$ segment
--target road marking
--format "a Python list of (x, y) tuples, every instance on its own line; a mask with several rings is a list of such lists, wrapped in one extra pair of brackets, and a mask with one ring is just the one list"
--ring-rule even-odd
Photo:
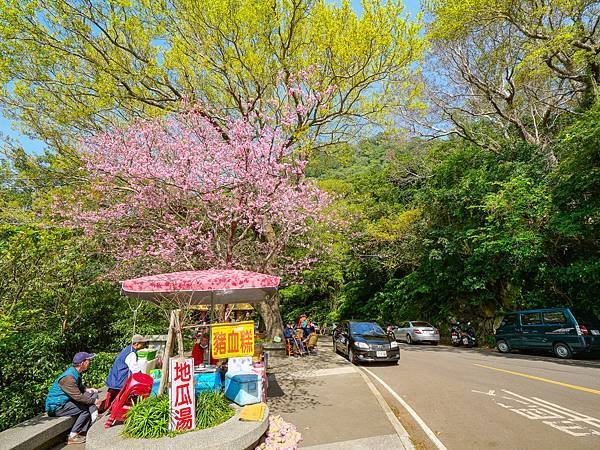
[(435, 434), (418, 415), (395, 391), (380, 378), (367, 368), (363, 367), (359, 370), (364, 370), (380, 383), (407, 411), (419, 425), (425, 433), (439, 450), (447, 450), (444, 444), (439, 440)]
[(336, 442), (325, 444), (319, 444), (302, 448), (305, 450), (353, 450), (376, 449), (400, 449), (402, 444), (396, 434), (392, 434), (386, 435), (355, 439), (347, 441)]
[[(415, 450), (415, 448), (408, 433), (402, 425), (382, 396), (366, 374), (359, 369), (358, 372), (365, 381), (365, 382), (375, 397), (385, 413), (388, 419), (394, 428), (405, 450)], [(367, 446), (361, 448), (373, 448)]]
[[(495, 404), (501, 407), (528, 419), (541, 421), (542, 423), (555, 429), (575, 437), (596, 437), (600, 436), (600, 419), (595, 418), (561, 406), (536, 397), (529, 398), (515, 393), (508, 390), (502, 389), (502, 392), (509, 395), (497, 395), (491, 390), (487, 393), (480, 391), (472, 390), (472, 392), (481, 394), (490, 397)], [(495, 400), (500, 398), (502, 401)]]
[(329, 376), (338, 375), (350, 374), (354, 374), (357, 372), (351, 367), (338, 367), (340, 368), (318, 369), (308, 368), (302, 371), (294, 371), (286, 372), (286, 377), (293, 378), (308, 378)]
[(523, 373), (511, 371), (504, 369), (497, 368), (485, 365), (477, 364), (473, 364), (476, 366), (493, 370), (507, 373), (527, 378), (545, 382), (547, 383), (554, 384), (569, 388), (586, 392), (594, 394), (600, 395), (600, 390), (593, 389), (589, 388), (556, 381)]

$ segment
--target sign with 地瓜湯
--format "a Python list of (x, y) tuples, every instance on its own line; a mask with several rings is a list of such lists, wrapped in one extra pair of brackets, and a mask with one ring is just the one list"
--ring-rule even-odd
[(169, 410), (170, 414), (169, 431), (182, 430), (191, 430), (195, 428), (195, 408), (194, 371), (194, 366), (193, 359), (175, 358), (169, 360), (169, 377), (171, 384), (169, 391)]
[(254, 321), (246, 321), (235, 323), (220, 323), (212, 325), (211, 340), (211, 349), (212, 357), (218, 359), (246, 356), (252, 356), (254, 353)]

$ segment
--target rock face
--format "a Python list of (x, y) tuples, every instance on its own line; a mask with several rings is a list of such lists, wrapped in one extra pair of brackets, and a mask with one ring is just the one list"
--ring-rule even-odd
[(231, 419), (215, 427), (181, 434), (174, 437), (165, 437), (157, 439), (136, 439), (123, 437), (121, 433), (123, 425), (116, 425), (107, 429), (103, 427), (107, 417), (102, 418), (93, 425), (88, 432), (86, 442), (86, 450), (120, 450), (125, 449), (130, 450), (187, 449), (199, 448), (206, 450), (244, 450), (253, 447), (267, 430), (269, 425), (268, 421), (269, 409), (265, 408), (265, 414), (261, 422), (245, 422), (238, 420), (241, 408), (235, 407), (236, 413)]

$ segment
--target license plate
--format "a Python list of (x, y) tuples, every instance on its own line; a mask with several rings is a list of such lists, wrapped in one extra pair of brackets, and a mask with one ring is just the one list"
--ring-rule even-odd
[(594, 335), (600, 335), (600, 331), (598, 330), (591, 330), (591, 334)]
[(377, 357), (387, 357), (387, 352), (385, 351), (377, 351), (376, 354)]

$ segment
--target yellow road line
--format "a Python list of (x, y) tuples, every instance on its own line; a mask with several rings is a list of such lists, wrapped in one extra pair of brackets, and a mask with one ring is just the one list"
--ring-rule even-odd
[(507, 370), (484, 365), (478, 364), (473, 364), (476, 366), (507, 373), (514, 375), (536, 380), (558, 385), (565, 387), (590, 393), (600, 395), (600, 390), (593, 389), (575, 385), (564, 383), (535, 376), (518, 372), (511, 371)]

